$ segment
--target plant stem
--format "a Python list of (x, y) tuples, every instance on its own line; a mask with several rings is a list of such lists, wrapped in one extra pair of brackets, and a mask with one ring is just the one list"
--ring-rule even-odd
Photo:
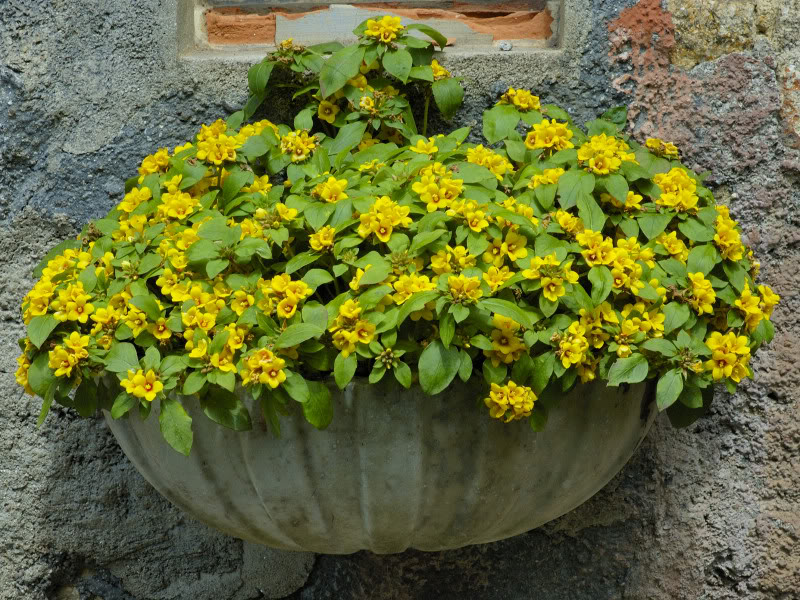
[(429, 87), (426, 91), (425, 98), (424, 110), (423, 119), (423, 128), (422, 135), (427, 137), (428, 115), (431, 93)]

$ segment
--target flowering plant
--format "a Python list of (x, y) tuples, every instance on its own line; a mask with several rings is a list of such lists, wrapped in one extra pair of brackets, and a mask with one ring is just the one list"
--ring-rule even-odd
[[(578, 381), (605, 380), (611, 387), (657, 378), (656, 402), (678, 426), (690, 423), (707, 408), (717, 381), (733, 387), (752, 372), (747, 363), (755, 350), (774, 335), (769, 317), (779, 297), (755, 279), (759, 268), (726, 207), (715, 203), (701, 176), (681, 163), (675, 145), (651, 138), (642, 146), (622, 133), (626, 111), (617, 107), (581, 128), (558, 106), (544, 105), (529, 91), (510, 88), (484, 116), (482, 133), (488, 145), (467, 143), (468, 128), (430, 137), (417, 134), (409, 96), (422, 98), (425, 124), (431, 96), (447, 116), (461, 102), (460, 83), (432, 58), (433, 44), (414, 37), (392, 16), (360, 25), (358, 45), (302, 47), (287, 41), (249, 72), (251, 96), (244, 110), (202, 128), (190, 143), (145, 157), (118, 207), (51, 251), (35, 272), (40, 279), (22, 302), (26, 332), (16, 381), (44, 399), (41, 421), (54, 400), (90, 416), (100, 403), (117, 419), (135, 409), (145, 419), (158, 399), (162, 433), (174, 448), (188, 454), (192, 440), (191, 420), (182, 404), (195, 395), (209, 418), (236, 430), (250, 429), (251, 420), (237, 387), (259, 400), (265, 418), (279, 434), (280, 419), (297, 401), (311, 424), (324, 428), (333, 416), (328, 378), (342, 388), (357, 374), (374, 383), (389, 376), (406, 388), (417, 383), (428, 395), (443, 392), (455, 378), (482, 382), (476, 403), (503, 422), (527, 418), (535, 431), (545, 426), (549, 408)], [(298, 112), (292, 128), (263, 120), (243, 125), (264, 99), (273, 68), (283, 68), (307, 104)], [(442, 44), (439, 33), (416, 26)]]

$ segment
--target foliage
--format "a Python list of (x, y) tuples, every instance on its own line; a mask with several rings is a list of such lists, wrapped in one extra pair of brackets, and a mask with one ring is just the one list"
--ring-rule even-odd
[[(533, 429), (545, 427), (549, 402), (581, 381), (604, 380), (612, 387), (657, 378), (657, 403), (679, 425), (688, 424), (708, 408), (714, 383), (725, 382), (730, 389), (751, 373), (749, 357), (774, 335), (769, 317), (779, 297), (756, 282), (759, 265), (741, 241), (738, 226), (697, 175), (680, 162), (676, 146), (653, 138), (640, 145), (623, 134), (624, 108), (617, 108), (580, 128), (556, 105), (542, 105), (530, 91), (510, 88), (484, 116), (482, 133), (493, 148), (466, 142), (467, 128), (428, 138), (417, 134), (408, 97), (432, 98), (446, 116), (461, 102), (460, 85), (432, 58), (433, 44), (412, 36), (389, 16), (359, 26), (360, 43), (302, 48), (289, 41), (248, 73), (251, 97), (243, 111), (202, 128), (190, 143), (146, 157), (115, 210), (48, 254), (36, 272), (41, 278), (22, 302), (27, 332), (16, 380), (44, 400), (40, 422), (54, 400), (88, 416), (100, 405), (118, 419), (135, 409), (146, 419), (153, 401), (160, 401), (159, 421), (166, 441), (185, 454), (192, 444), (191, 419), (183, 406), (187, 396), (197, 396), (207, 417), (237, 431), (251, 428), (251, 417), (238, 391), (243, 389), (257, 401), (275, 433), (296, 401), (309, 422), (322, 429), (334, 418), (328, 380), (343, 388), (357, 375), (375, 383), (389, 376), (405, 387), (418, 383), (428, 395), (444, 391), (454, 379), (478, 381), (491, 416), (506, 421), (528, 418)], [(267, 95), (275, 68), (297, 73), (295, 98), (306, 98), (291, 127), (263, 120), (243, 125)], [(405, 84), (423, 93), (407, 96), (392, 86)], [(418, 25), (417, 29), (444, 46), (440, 34)]]

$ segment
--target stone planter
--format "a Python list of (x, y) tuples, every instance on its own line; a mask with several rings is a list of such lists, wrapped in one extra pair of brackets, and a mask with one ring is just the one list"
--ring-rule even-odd
[(436, 397), (426, 397), (418, 387), (407, 391), (392, 382), (375, 386), (356, 380), (342, 392), (334, 388), (335, 419), (327, 430), (317, 432), (298, 414), (282, 420), (282, 438), (267, 433), (260, 411), (246, 395), (255, 427), (248, 433), (231, 432), (206, 418), (196, 400), (184, 398), (186, 407), (193, 419), (194, 444), (189, 458), (172, 450), (159, 434), (157, 407), (145, 422), (133, 414), (115, 422), (107, 413), (105, 418), (124, 451), (145, 478), (169, 500), (203, 522), (236, 537), (279, 548), (337, 554), (367, 549), (379, 553), (400, 552), (410, 547), (425, 550), (441, 550), (498, 540), (533, 529), (575, 508), (601, 489), (624, 465), (648, 431), (656, 412), (644, 384), (607, 389), (603, 384), (578, 385), (551, 412), (546, 430), (536, 434), (525, 421), (505, 424), (489, 418), (484, 410), (478, 409), (474, 386), (458, 383)]

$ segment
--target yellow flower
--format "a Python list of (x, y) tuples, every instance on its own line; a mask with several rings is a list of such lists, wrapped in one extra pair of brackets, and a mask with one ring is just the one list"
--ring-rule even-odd
[(701, 315), (705, 313), (709, 314), (713, 313), (713, 305), (716, 298), (716, 294), (713, 289), (710, 281), (706, 280), (700, 271), (695, 273), (688, 273), (688, 277), (691, 285), (691, 297), (689, 300), (690, 305)]
[(326, 225), (317, 232), (309, 236), (309, 242), (312, 249), (316, 251), (324, 251), (332, 249), (334, 245), (335, 232), (335, 228)]
[(486, 273), (483, 274), (483, 278), (489, 287), (492, 293), (496, 292), (499, 288), (513, 276), (513, 274), (506, 265), (499, 269), (495, 266), (491, 266)]
[(359, 109), (363, 111), (369, 112), (374, 110), (375, 103), (373, 98), (367, 95), (362, 95), (359, 101)]
[(628, 161), (636, 163), (635, 155), (629, 152), (630, 148), (625, 142), (604, 134), (592, 137), (578, 149), (578, 161), (587, 164), (583, 165), (587, 170), (596, 174), (606, 175), (619, 169), (623, 161)]
[(511, 104), (521, 111), (525, 112), (531, 110), (537, 111), (541, 109), (540, 101), (539, 97), (534, 95), (528, 90), (510, 87), (502, 96), (498, 104)]
[(563, 367), (568, 368), (573, 365), (577, 365), (583, 362), (589, 347), (584, 326), (578, 321), (573, 321), (559, 343), (559, 349), (556, 354), (560, 357)]
[(432, 137), (427, 140), (422, 139), (418, 140), (414, 145), (408, 148), (413, 152), (423, 154), (433, 154), (439, 150), (435, 143), (435, 139)]
[(221, 353), (215, 353), (210, 356), (210, 362), (212, 366), (224, 372), (231, 372), (236, 373), (237, 369), (234, 360), (233, 352), (229, 348), (225, 348)]
[(22, 353), (17, 359), (18, 367), (15, 372), (15, 380), (18, 385), (22, 386), (27, 394), (31, 395), (35, 395), (34, 391), (30, 387), (28, 379), (28, 372), (31, 364), (26, 355)]
[(141, 368), (137, 371), (127, 370), (127, 378), (123, 379), (120, 383), (127, 393), (140, 398), (144, 398), (146, 401), (151, 402), (155, 399), (156, 395), (163, 390), (163, 384), (152, 369), (148, 370), (146, 374)]
[(340, 110), (338, 106), (327, 100), (322, 100), (318, 108), (318, 117), (322, 120), (332, 124)]
[(554, 120), (543, 119), (540, 123), (533, 125), (532, 129), (528, 133), (525, 140), (526, 147), (530, 149), (538, 149), (540, 148), (552, 151), (556, 151), (575, 147), (570, 140), (573, 136), (573, 132), (568, 127), (568, 123), (560, 123)]
[(444, 67), (440, 65), (438, 61), (435, 59), (431, 61), (431, 66), (433, 73), (434, 81), (442, 79), (451, 77), (451, 73)]
[(688, 259), (689, 251), (684, 242), (677, 238), (677, 233), (674, 231), (668, 234), (664, 233), (659, 234), (656, 238), (656, 242), (665, 248), (670, 254), (670, 255), (685, 265)]
[(192, 358), (201, 358), (206, 356), (208, 348), (208, 339), (204, 337), (199, 340), (190, 351), (189, 356)]
[(745, 321), (749, 331), (754, 331), (762, 319), (766, 316), (762, 310), (761, 302), (758, 296), (753, 294), (750, 289), (749, 284), (745, 281), (745, 287), (740, 297), (736, 299), (735, 306), (743, 313)]
[(309, 136), (307, 130), (297, 130), (288, 133), (281, 138), (281, 153), (290, 155), (292, 162), (301, 162), (307, 159), (316, 147), (316, 140), (314, 136)]
[(469, 304), (476, 302), (483, 294), (480, 286), (481, 280), (476, 277), (469, 277), (462, 275), (450, 276), (447, 280), (450, 295), (454, 303)]
[(656, 155), (674, 159), (679, 159), (679, 152), (677, 147), (672, 143), (656, 138), (649, 138), (646, 140), (645, 147)]
[(162, 317), (155, 323), (150, 324), (148, 328), (151, 334), (155, 337), (160, 340), (166, 340), (170, 338), (172, 333), (168, 327), (166, 323), (166, 319)]
[(401, 18), (386, 15), (378, 20), (370, 19), (367, 22), (367, 27), (364, 33), (365, 36), (376, 38), (380, 42), (387, 44), (397, 38), (397, 33), (405, 28), (401, 23)]
[(556, 184), (560, 178), (566, 171), (562, 168), (553, 168), (549, 169), (545, 169), (541, 174), (536, 174), (532, 176), (530, 181), (528, 184), (528, 188), (533, 189), (541, 185)]
[(237, 159), (236, 149), (242, 145), (234, 137), (221, 133), (214, 137), (210, 137), (202, 141), (198, 142), (197, 158), (203, 161), (211, 163), (218, 166), (223, 164), (223, 162), (231, 162)]
[(150, 189), (146, 187), (142, 188), (134, 188), (125, 194), (123, 201), (118, 205), (118, 209), (127, 213), (131, 213), (141, 204), (150, 200), (152, 196)]
[(88, 357), (88, 352), (86, 349), (89, 343), (89, 335), (81, 335), (76, 331), (72, 331), (69, 336), (64, 338), (64, 346), (79, 360)]
[(280, 358), (276, 357), (265, 364), (262, 368), (262, 372), (260, 380), (261, 383), (269, 385), (273, 389), (277, 388), (280, 384), (286, 380), (286, 375), (282, 368), (285, 366), (285, 361)]
[(345, 179), (336, 180), (336, 178), (331, 176), (326, 182), (318, 184), (313, 190), (313, 194), (320, 197), (327, 202), (333, 203), (348, 198), (348, 195), (344, 192), (349, 182)]
[(134, 337), (138, 336), (141, 332), (146, 330), (148, 326), (146, 314), (135, 306), (130, 305), (122, 321), (131, 329)]
[(71, 376), (72, 370), (78, 362), (78, 358), (71, 352), (62, 346), (58, 345), (49, 352), (49, 359), (48, 366), (55, 371), (55, 377), (67, 377)]
[(758, 290), (761, 296), (761, 308), (766, 318), (770, 317), (774, 308), (780, 301), (780, 296), (773, 291), (769, 286), (763, 285), (759, 285)]
[(512, 262), (527, 257), (528, 253), (526, 246), (528, 238), (513, 231), (509, 231), (506, 235), (505, 240), (501, 246), (501, 251), (503, 255), (508, 257)]
[(729, 378), (738, 384), (748, 373), (748, 364), (750, 357), (750, 350), (747, 336), (738, 336), (734, 333), (730, 332), (724, 335), (717, 331), (713, 331), (706, 340), (706, 345), (712, 352), (712, 356), (704, 365), (706, 371), (711, 371), (714, 380)]
[(492, 382), (489, 396), (483, 400), (493, 418), (502, 419), (507, 423), (530, 416), (535, 401), (537, 397), (531, 388), (518, 385), (510, 380), (507, 385), (501, 386)]
[(699, 198), (696, 193), (697, 185), (694, 179), (691, 178), (686, 170), (678, 167), (674, 167), (667, 173), (661, 173), (654, 176), (653, 181), (661, 190), (661, 194), (656, 200), (657, 204), (679, 211), (696, 211)]

